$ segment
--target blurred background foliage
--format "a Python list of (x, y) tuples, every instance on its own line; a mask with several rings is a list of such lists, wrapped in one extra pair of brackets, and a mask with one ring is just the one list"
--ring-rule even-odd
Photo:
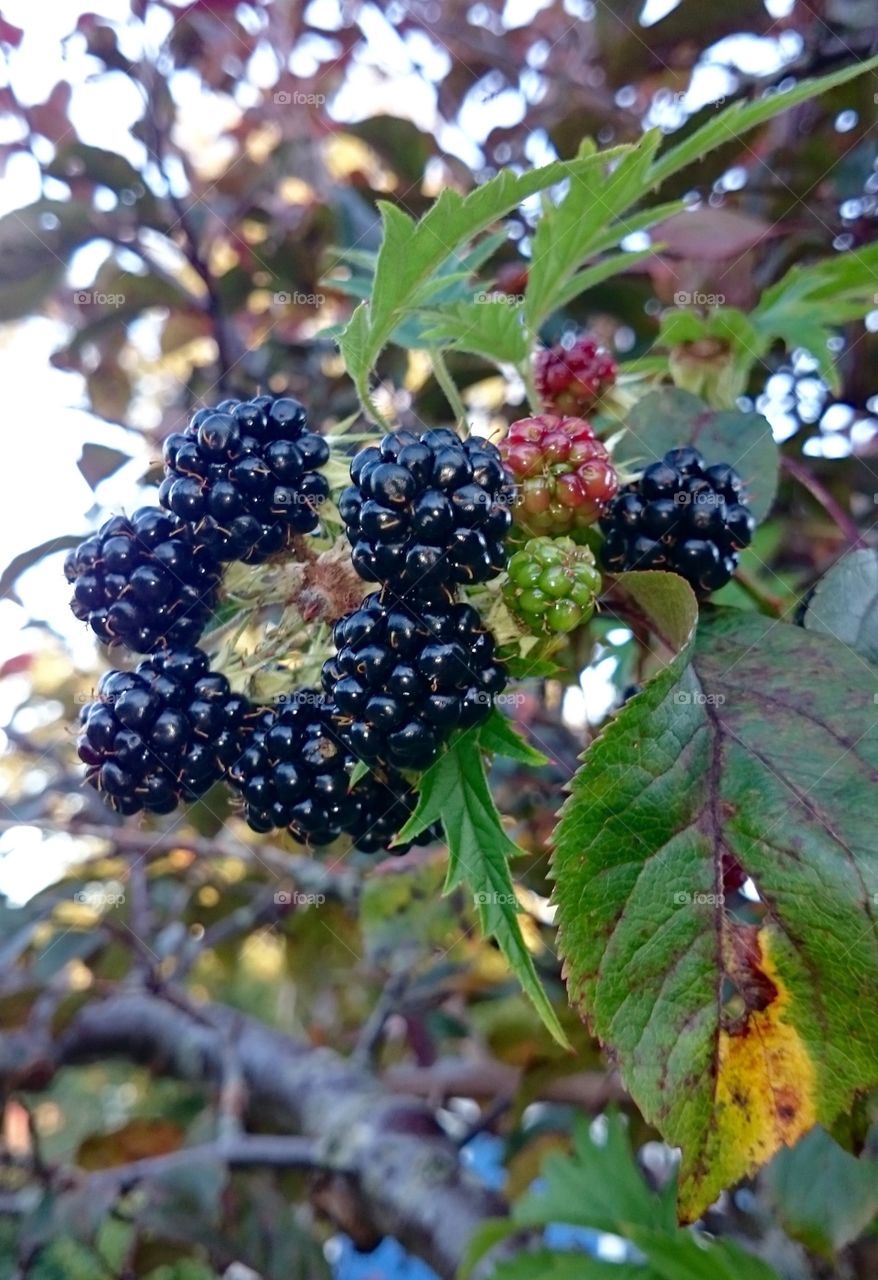
[[(0, 679), (3, 718), (0, 1024), (7, 1037), (47, 1021), (57, 1035), (84, 1001), (146, 972), (151, 983), (186, 982), (192, 998), (220, 1001), (313, 1043), (350, 1052), (382, 999), (387, 1017), (378, 1064), (388, 1087), (428, 1097), (457, 1136), (479, 1129), (463, 1150), (485, 1178), (524, 1191), (547, 1150), (567, 1148), (571, 1115), (621, 1101), (650, 1183), (661, 1186), (669, 1164), (578, 1021), (562, 1013), (577, 1057), (555, 1051), (491, 945), (477, 941), (470, 904), (441, 896), (443, 852), (431, 848), (379, 866), (340, 851), (319, 862), (255, 841), (219, 793), (147, 831), (114, 825), (93, 792), (81, 789), (70, 727), (93, 689), (102, 660), (67, 611), (61, 554), (112, 509), (153, 499), (162, 439), (201, 401), (258, 387), (297, 395), (328, 432), (358, 409), (328, 329), (351, 314), (351, 252), (377, 249), (379, 199), (419, 216), (445, 185), (465, 190), (502, 168), (570, 157), (586, 133), (603, 146), (635, 139), (652, 124), (680, 139), (730, 101), (868, 56), (878, 39), (871, 0), (741, 0), (736, 5), (630, 0), (251, 0), (112, 0), (39, 6), (9, 1), (0, 15), (0, 159), (4, 172), (0, 226), (0, 364), (7, 389)], [(60, 1193), (29, 1198), (35, 1165), (94, 1170), (169, 1151), (203, 1137), (220, 1105), (210, 1091), (104, 1062), (62, 1071), (44, 1093), (35, 1077), (6, 1099), (0, 1211), (0, 1277), (143, 1276), (158, 1280), (256, 1276), (425, 1277), (390, 1240), (366, 1259), (327, 1225), (296, 1174), (188, 1178), (139, 1208), (136, 1224)], [(687, 197), (692, 208), (654, 233), (663, 247), (554, 317), (544, 339), (587, 325), (626, 363), (671, 354), (659, 344), (662, 315), (682, 293), (746, 309), (792, 265), (873, 243), (878, 205), (875, 79), (867, 76), (792, 111), (668, 181), (657, 198)], [(742, 398), (768, 415), (787, 461), (779, 502), (744, 563), (759, 591), (789, 607), (847, 545), (865, 537), (876, 516), (878, 281), (875, 312), (831, 338), (839, 388), (820, 381), (814, 351), (772, 349)], [(628, 633), (607, 625), (593, 649), (573, 654), (567, 681), (534, 682), (514, 712), (553, 761), (539, 772), (508, 764), (495, 768), (495, 798), (529, 857), (520, 869), (528, 941), (559, 1011), (566, 1008), (549, 925), (546, 842), (565, 782), (589, 733), (639, 675)], [(875, 1237), (860, 1237), (878, 1207), (866, 1116), (798, 1167), (773, 1167), (716, 1213), (710, 1229), (740, 1235), (787, 1276), (873, 1276)], [(403, 424), (446, 422), (450, 410), (427, 360), (391, 345), (379, 363)], [(449, 353), (448, 364), (475, 423), (498, 431), (524, 396), (473, 355)], [(536, 209), (523, 208), (482, 273), (489, 286), (515, 295), (523, 288)], [(846, 1209), (800, 1201), (815, 1172), (811, 1159), (849, 1179)], [(681, 344), (676, 359), (711, 360), (710, 338)], [(318, 896), (316, 906), (298, 905), (293, 890)]]

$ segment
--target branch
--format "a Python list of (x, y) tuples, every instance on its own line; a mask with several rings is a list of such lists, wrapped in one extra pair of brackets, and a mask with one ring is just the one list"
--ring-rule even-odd
[(805, 488), (806, 488), (832, 519), (852, 547), (861, 549), (867, 545), (855, 521), (839, 503), (818, 477), (814, 475), (810, 469), (797, 458), (784, 454), (781, 457), (781, 466)]
[[(456, 1147), (440, 1128), (431, 1108), (421, 1101), (396, 1097), (370, 1072), (327, 1048), (310, 1046), (221, 1005), (191, 1006), (183, 991), (159, 995), (121, 992), (83, 1006), (56, 1040), (16, 1030), (0, 1037), (0, 1084), (46, 1088), (54, 1072), (65, 1066), (118, 1056), (146, 1064), (155, 1071), (197, 1083), (221, 1084), (230, 1040), (234, 1042), (247, 1102), (247, 1119), (298, 1133), (314, 1145), (317, 1162), (336, 1173), (330, 1203), (336, 1224), (358, 1240), (392, 1235), (446, 1280), (454, 1276), (471, 1235), (487, 1219), (505, 1213), (504, 1201), (473, 1178), (461, 1165)], [(228, 1150), (251, 1139), (231, 1136)]]

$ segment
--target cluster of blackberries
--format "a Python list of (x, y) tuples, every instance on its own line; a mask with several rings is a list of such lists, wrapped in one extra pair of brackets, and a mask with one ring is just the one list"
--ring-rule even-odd
[(605, 536), (601, 551), (602, 565), (611, 572), (657, 569), (670, 570), (686, 578), (699, 593), (706, 594), (727, 584), (737, 566), (739, 551), (750, 544), (756, 524), (745, 502), (743, 480), (729, 464), (708, 465), (695, 448), (683, 447), (669, 451), (662, 460), (647, 467), (638, 480), (625, 486), (611, 503), (600, 523)]
[(191, 801), (202, 795), (221, 776), (240, 752), (240, 733), (252, 710), (246, 697), (232, 693), (226, 677), (210, 671), (207, 655), (196, 647), (163, 651), (143, 660), (132, 672), (110, 671), (101, 678), (97, 700), (83, 708), (77, 753), (87, 766), (87, 780), (115, 811), (126, 816), (143, 810), (163, 814), (171, 812), (181, 800)]
[(345, 831), (351, 836), (356, 847), (366, 854), (386, 849), (398, 857), (407, 853), (413, 844), (424, 845), (441, 838), (441, 825), (437, 824), (427, 828), (411, 841), (393, 844), (397, 834), (404, 826), (416, 807), (417, 793), (396, 770), (387, 769), (380, 776), (375, 773), (367, 775), (354, 785), (349, 794), (349, 809), (346, 819)]
[(367, 582), (382, 582), (403, 593), (431, 595), (440, 587), (483, 582), (501, 573), (506, 563), (504, 539), (510, 527), (513, 491), (496, 447), (484, 438), (462, 439), (449, 429), (432, 429), (418, 435), (405, 430), (387, 434), (378, 446), (362, 449), (351, 464), (351, 485), (340, 495), (339, 508), (351, 544), (354, 568)]
[(330, 492), (328, 482), (319, 471), (330, 455), (325, 437), (308, 430), (305, 408), (296, 400), (286, 397), (260, 396), (250, 401), (225, 400), (215, 408), (197, 410), (184, 432), (170, 435), (164, 445), (165, 476), (159, 491), (160, 503), (180, 518), (196, 526), (199, 537), (220, 561), (240, 560), (258, 564), (284, 548), (292, 534), (311, 532), (319, 525), (318, 509)]
[(181, 520), (152, 506), (137, 510), (130, 518), (114, 516), (66, 557), (64, 572), (74, 591), (71, 608), (77, 619), (87, 621), (103, 644), (118, 643), (135, 652), (149, 653), (161, 647), (184, 647), (197, 641), (214, 606), (220, 570), (216, 559)]
[(422, 770), (433, 761), (441, 744), (455, 728), (473, 725), (488, 715), (495, 695), (503, 690), (507, 679), (503, 667), (496, 661), (494, 639), (473, 607), (445, 596), (412, 604), (376, 591), (336, 624), (334, 638), (338, 653), (323, 665), (323, 685), (336, 710), (339, 734), (356, 758), (370, 763)]

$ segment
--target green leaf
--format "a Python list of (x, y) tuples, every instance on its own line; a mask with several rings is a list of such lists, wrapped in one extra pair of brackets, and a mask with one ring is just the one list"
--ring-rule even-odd
[[(675, 659), (684, 654), (691, 643), (698, 618), (698, 605), (691, 587), (680, 575), (655, 571), (634, 571), (621, 575), (615, 584), (610, 599), (610, 606), (615, 606), (621, 617), (637, 624), (659, 643), (659, 658), (663, 649)], [(674, 671), (679, 670), (680, 664), (675, 662)]]
[(554, 1039), (565, 1048), (570, 1046), (543, 987), (517, 921), (519, 909), (508, 861), (522, 852), (505, 833), (488, 787), (477, 734), (472, 730), (462, 733), (422, 776), (418, 806), (397, 838), (401, 841), (413, 838), (435, 822), (441, 820), (449, 850), (449, 864), (445, 892), (465, 883), (471, 888), (483, 933), (495, 938), (503, 954)]
[(807, 608), (804, 620), (805, 627), (813, 631), (831, 635), (873, 663), (878, 664), (878, 551), (864, 548), (850, 552), (841, 558), (817, 584)]
[(778, 1280), (777, 1272), (767, 1264), (728, 1240), (710, 1241), (693, 1233), (679, 1232), (669, 1236), (637, 1229), (630, 1233), (631, 1240), (646, 1257), (650, 1265), (646, 1273), (649, 1280), (654, 1276), (658, 1280)]
[(676, 1230), (676, 1186), (672, 1181), (660, 1192), (653, 1192), (647, 1185), (632, 1155), (625, 1122), (621, 1115), (611, 1111), (606, 1118), (606, 1133), (602, 1140), (595, 1140), (585, 1122), (579, 1122), (574, 1133), (574, 1148), (570, 1155), (549, 1155), (542, 1166), (539, 1190), (527, 1192), (513, 1208), (513, 1219), (522, 1226), (545, 1226), (555, 1221), (622, 1235), (636, 1225), (667, 1234)]
[(663, 387), (647, 394), (638, 401), (626, 420), (627, 431), (620, 441), (616, 453), (617, 461), (642, 466), (660, 458), (670, 449), (687, 444), (697, 446), (709, 463), (728, 462), (740, 472), (747, 489), (749, 506), (757, 522), (763, 520), (771, 507), (777, 487), (778, 451), (767, 419), (755, 412), (742, 413), (736, 410), (714, 410), (689, 392), (677, 388)]
[(650, 186), (657, 188), (670, 177), (724, 144), (742, 137), (747, 132), (795, 106), (819, 96), (867, 72), (871, 72), (878, 68), (878, 56), (870, 59), (853, 63), (829, 75), (801, 80), (789, 89), (773, 92), (753, 101), (733, 103), (685, 139), (662, 154), (651, 170)]
[(814, 1251), (830, 1257), (861, 1234), (878, 1214), (878, 1161), (868, 1155), (857, 1158), (847, 1152), (821, 1127), (817, 1126), (791, 1149), (780, 1151), (765, 1171), (764, 1184), (786, 1231)]
[[(596, 252), (595, 245), (601, 242), (609, 226), (649, 189), (648, 173), (662, 136), (657, 129), (642, 136), (635, 146), (617, 148), (599, 153), (585, 172), (571, 177), (568, 191), (558, 205), (545, 210), (536, 227), (524, 306), (525, 316), (530, 332), (536, 332), (544, 320), (566, 299), (565, 288), (584, 261)], [(620, 241), (629, 232), (621, 226), (617, 231)]]
[[(585, 755), (556, 833), (554, 865), (560, 941), (571, 1002), (586, 1014), (597, 1036), (611, 1047), (633, 1099), (668, 1142), (682, 1147), (681, 1208), (686, 1219), (696, 1217), (718, 1194), (818, 1123), (829, 1124), (855, 1094), (878, 1081), (878, 1040), (875, 1024), (864, 1017), (862, 993), (878, 982), (878, 948), (873, 915), (878, 883), (872, 815), (878, 766), (877, 674), (839, 642), (754, 614), (719, 610), (700, 626), (690, 666), (681, 671), (685, 651), (620, 711)], [(752, 878), (762, 904), (746, 912), (724, 904), (728, 873)]]
[(821, 375), (835, 393), (841, 394), (841, 376), (827, 344), (838, 327), (861, 318), (874, 309), (878, 271), (878, 242), (812, 264), (793, 266), (782, 279), (765, 291), (749, 319), (758, 335), (760, 348), (765, 351), (774, 340), (781, 339), (788, 349), (803, 347), (817, 360)]
[(417, 223), (401, 210), (385, 201), (380, 203), (383, 225), (383, 238), (376, 265), (372, 302), (357, 308), (339, 340), (340, 351), (364, 401), (368, 404), (368, 378), (374, 362), (408, 312), (419, 290), (446, 261), (531, 196), (568, 179), (580, 178), (603, 162), (592, 153), (570, 161), (557, 162), (520, 174), (505, 170), (464, 197), (449, 187), (443, 191), (425, 216)]
[(488, 718), (479, 726), (478, 732), (480, 748), (490, 754), (503, 756), (533, 767), (540, 767), (549, 763), (549, 758), (527, 741), (504, 715), (495, 707)]
[(424, 335), (428, 342), (480, 355), (499, 364), (507, 363), (520, 364), (527, 358), (529, 347), (528, 339), (522, 321), (521, 307), (508, 298), (496, 298), (486, 294), (483, 300), (457, 303), (441, 312), (428, 311), (425, 317), (430, 323)]

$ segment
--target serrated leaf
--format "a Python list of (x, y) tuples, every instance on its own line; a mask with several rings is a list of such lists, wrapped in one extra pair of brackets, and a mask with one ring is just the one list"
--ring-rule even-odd
[(530, 343), (523, 325), (521, 307), (508, 298), (492, 299), (481, 301), (459, 302), (441, 312), (428, 311), (425, 316), (427, 323), (424, 337), (432, 344), (446, 345), (452, 349), (465, 351), (482, 356), (499, 364), (508, 363), (519, 364), (526, 359)]
[(807, 608), (804, 620), (805, 627), (813, 631), (831, 635), (873, 663), (878, 663), (878, 551), (864, 548), (847, 553), (818, 582)]
[(641, 398), (626, 419), (627, 430), (620, 440), (616, 453), (617, 460), (630, 465), (643, 466), (662, 457), (665, 452), (682, 445), (695, 445), (710, 463), (728, 462), (739, 471), (747, 487), (748, 503), (757, 523), (764, 519), (771, 507), (776, 492), (779, 454), (768, 421), (759, 413), (712, 409), (697, 397), (679, 388), (661, 387)]
[(490, 754), (503, 756), (533, 767), (540, 767), (549, 763), (549, 758), (527, 741), (504, 715), (495, 707), (488, 718), (478, 727), (479, 743), (482, 749)]
[(778, 1274), (772, 1267), (728, 1240), (711, 1240), (684, 1232), (677, 1232), (671, 1237), (638, 1229), (630, 1233), (631, 1240), (648, 1260), (647, 1277), (657, 1280), (778, 1280)]
[(656, 1280), (655, 1273), (638, 1264), (609, 1262), (578, 1251), (558, 1252), (542, 1250), (534, 1253), (521, 1253), (514, 1258), (501, 1263), (491, 1274), (491, 1280)]
[(570, 1046), (542, 985), (518, 923), (519, 909), (508, 861), (522, 852), (505, 833), (489, 790), (476, 731), (470, 730), (460, 735), (421, 777), (418, 806), (397, 838), (400, 842), (413, 838), (435, 822), (441, 820), (449, 850), (449, 863), (444, 892), (465, 884), (470, 888), (483, 932), (495, 938), (503, 954), (554, 1039), (565, 1048)]
[(671, 1183), (660, 1192), (650, 1190), (633, 1158), (624, 1119), (615, 1111), (606, 1116), (606, 1132), (601, 1141), (596, 1141), (583, 1121), (575, 1128), (573, 1152), (569, 1155), (550, 1154), (542, 1166), (539, 1189), (528, 1192), (514, 1207), (512, 1216), (522, 1226), (546, 1226), (555, 1221), (620, 1234), (637, 1225), (668, 1234), (676, 1231), (675, 1185)]
[(866, 1154), (858, 1158), (843, 1149), (822, 1127), (817, 1126), (791, 1149), (780, 1151), (765, 1171), (763, 1181), (785, 1230), (812, 1250), (830, 1257), (861, 1234), (878, 1214), (878, 1161)]
[[(524, 313), (530, 331), (535, 332), (546, 318), (559, 306), (565, 288), (579, 267), (597, 252), (596, 248), (609, 226), (650, 188), (646, 177), (661, 139), (660, 131), (653, 130), (642, 137), (636, 145), (614, 148), (591, 157), (593, 162), (586, 170), (571, 177), (568, 191), (558, 205), (546, 209), (536, 228), (525, 296)], [(619, 240), (628, 233), (623, 227), (619, 232)]]
[(754, 101), (738, 101), (726, 108), (681, 142), (670, 148), (659, 157), (651, 171), (651, 187), (658, 187), (671, 176), (698, 160), (711, 151), (733, 140), (741, 138), (752, 129), (797, 105), (817, 97), (878, 67), (878, 56), (860, 62), (856, 62), (828, 75), (801, 80), (790, 88), (772, 93)]
[(506, 169), (464, 197), (449, 187), (443, 191), (425, 216), (417, 223), (394, 205), (382, 201), (383, 238), (376, 265), (373, 294), (370, 304), (357, 308), (338, 342), (347, 367), (365, 401), (369, 373), (380, 353), (410, 309), (418, 289), (433, 276), (440, 266), (531, 196), (571, 178), (580, 177), (601, 162), (592, 154), (569, 161), (558, 161), (518, 175)]
[(759, 349), (764, 350), (776, 339), (782, 340), (788, 349), (803, 347), (817, 360), (821, 375), (835, 393), (840, 395), (841, 377), (827, 342), (839, 326), (864, 317), (874, 308), (878, 273), (878, 244), (872, 244), (807, 265), (795, 265), (776, 283), (764, 292), (749, 319), (757, 333)]
[[(834, 640), (756, 615), (720, 610), (699, 628), (691, 665), (680, 671), (684, 653), (623, 708), (587, 752), (558, 825), (554, 863), (561, 947), (571, 1002), (585, 1013), (599, 1038), (612, 1047), (632, 1097), (669, 1143), (682, 1146), (681, 1211), (695, 1218), (718, 1194), (818, 1123), (829, 1124), (855, 1094), (878, 1081), (878, 1040), (874, 1021), (864, 1015), (862, 993), (878, 981), (878, 944), (872, 912), (878, 885), (872, 816), (878, 764), (877, 676), (852, 652)], [(755, 923), (724, 908), (725, 877), (730, 866), (752, 880), (765, 908)]]

